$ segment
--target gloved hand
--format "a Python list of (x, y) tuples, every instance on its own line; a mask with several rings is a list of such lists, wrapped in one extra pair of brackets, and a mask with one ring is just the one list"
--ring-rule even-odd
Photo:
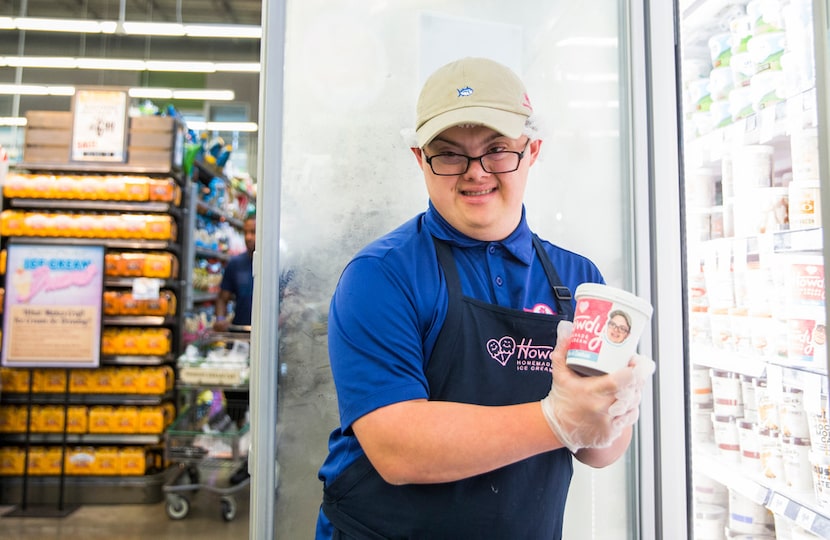
[(614, 423), (624, 428), (636, 422), (639, 416), (639, 407), (644, 386), (655, 370), (656, 366), (651, 359), (643, 355), (635, 354), (630, 360), (626, 369), (633, 369), (634, 378), (631, 384), (620, 389), (615, 395), (616, 400), (609, 408), (609, 414), (614, 417)]
[(542, 411), (551, 429), (560, 441), (574, 453), (581, 448), (602, 448), (610, 446), (621, 434), (624, 428), (636, 421), (639, 414), (639, 399), (642, 388), (654, 365), (634, 357), (628, 366), (610, 374), (586, 377), (581, 376), (566, 366), (565, 359), (572, 331), (572, 323), (563, 320), (558, 327), (557, 344), (551, 356), (553, 371), (551, 392), (541, 401)]

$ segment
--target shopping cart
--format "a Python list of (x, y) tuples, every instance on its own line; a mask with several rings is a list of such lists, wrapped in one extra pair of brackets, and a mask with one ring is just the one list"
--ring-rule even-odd
[[(193, 367), (191, 359), (179, 360), (180, 373), (192, 373), (179, 383), (181, 413), (166, 431), (165, 453), (167, 460), (175, 465), (176, 470), (163, 488), (166, 495), (166, 512), (169, 518), (177, 520), (184, 519), (190, 511), (192, 497), (200, 490), (220, 496), (221, 516), (226, 521), (234, 520), (237, 512), (236, 494), (249, 486), (250, 479), (246, 472), (250, 432), (248, 413), (247, 363), (241, 363), (236, 359), (225, 364), (214, 355), (214, 361), (207, 365), (202, 365), (187, 372), (182, 368)], [(239, 349), (237, 341), (249, 341), (249, 335), (235, 333), (205, 336), (203, 351), (216, 350), (216, 343), (226, 343), (228, 349)]]

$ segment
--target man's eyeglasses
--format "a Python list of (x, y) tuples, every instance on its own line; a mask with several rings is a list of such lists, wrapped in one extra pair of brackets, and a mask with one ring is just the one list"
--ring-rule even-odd
[(626, 326), (623, 324), (618, 324), (610, 320), (607, 324), (608, 328), (612, 330), (618, 331), (624, 334), (628, 334), (630, 332), (630, 328)]
[(428, 157), (424, 151), (425, 159), (434, 174), (440, 176), (454, 176), (466, 173), (472, 161), (478, 161), (485, 172), (492, 174), (499, 174), (512, 172), (517, 170), (530, 142), (529, 139), (522, 152), (506, 151), (490, 152), (477, 157), (473, 157), (454, 153), (443, 153)]

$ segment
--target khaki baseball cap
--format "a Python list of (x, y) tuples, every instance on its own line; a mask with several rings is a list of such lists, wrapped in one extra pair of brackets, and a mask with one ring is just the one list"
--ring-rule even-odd
[(418, 146), (423, 147), (444, 130), (459, 125), (484, 125), (510, 138), (518, 138), (522, 133), (527, 119), (533, 111), (524, 85), (517, 75), (504, 65), (489, 59), (468, 57), (443, 66), (433, 73), (424, 84), (416, 108), (416, 133)]

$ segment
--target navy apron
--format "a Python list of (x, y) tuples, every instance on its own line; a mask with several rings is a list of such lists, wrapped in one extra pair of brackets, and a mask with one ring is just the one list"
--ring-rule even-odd
[[(334, 540), (359, 539), (448, 539), (557, 540), (561, 538), (563, 512), (573, 469), (570, 452), (564, 448), (535, 456), (490, 472), (455, 482), (396, 486), (385, 483), (364, 454), (344, 470), (324, 491), (323, 511), (335, 528)], [(491, 406), (509, 405), (540, 400), (549, 393), (551, 385), (550, 354), (556, 342), (556, 328), (559, 321), (574, 319), (570, 292), (561, 282), (538, 238), (534, 235), (533, 242), (557, 301), (557, 315), (533, 313), (503, 307), (463, 296), (459, 277), (450, 246), (434, 238), (439, 262), (446, 276), (448, 291), (448, 312), (426, 370), (430, 400), (459, 402)]]

